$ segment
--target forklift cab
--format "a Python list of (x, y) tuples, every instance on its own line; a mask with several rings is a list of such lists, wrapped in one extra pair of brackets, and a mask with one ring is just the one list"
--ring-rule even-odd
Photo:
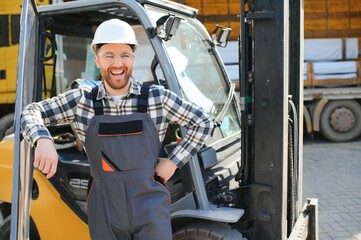
[[(236, 99), (231, 82), (215, 46), (225, 46), (229, 29), (223, 28), (214, 31), (211, 38), (204, 27), (196, 18), (197, 10), (166, 0), (98, 0), (74, 1), (37, 7), (33, 0), (25, 0), (22, 13), (16, 101), (14, 151), (10, 150), (7, 154), (14, 153), (14, 162), (4, 160), (7, 164), (0, 164), (0, 183), (13, 184), (13, 195), (0, 191), (1, 209), (11, 204), (11, 239), (26, 239), (29, 231), (32, 239), (89, 239), (85, 209), (85, 201), (89, 168), (86, 155), (73, 144), (75, 136), (70, 126), (50, 126), (54, 138), (60, 139), (58, 144), (59, 162), (57, 174), (49, 181), (38, 171), (31, 168), (32, 148), (26, 141), (20, 141), (20, 117), (22, 106), (52, 96), (67, 90), (77, 78), (78, 87), (90, 87), (99, 83), (99, 75), (94, 65), (89, 46), (96, 27), (105, 20), (118, 18), (129, 23), (135, 31), (139, 46), (136, 52), (133, 75), (138, 81), (159, 84), (203, 108), (214, 119), (215, 127), (205, 144), (186, 165), (177, 171), (167, 184), (172, 199), (171, 208), (173, 239), (243, 239), (243, 235), (250, 239), (317, 239), (317, 200), (311, 199), (302, 209), (302, 136), (298, 133), (302, 131), (302, 86), (300, 82), (302, 71), (302, 1), (242, 1), (240, 14), (241, 32), (239, 41), (240, 96)], [(168, 153), (185, 130), (171, 125), (165, 137), (162, 154)], [(10, 235), (10, 216), (6, 216), (7, 222), (0, 228)], [(14, 168), (13, 181), (9, 178)]]
[[(205, 145), (193, 158), (190, 162), (176, 172), (167, 184), (172, 200), (171, 206), (173, 232), (182, 231), (196, 222), (209, 221), (215, 224), (238, 222), (244, 211), (235, 207), (236, 201), (223, 196), (229, 191), (239, 186), (235, 178), (240, 169), (240, 136), (241, 128), (238, 101), (234, 94), (234, 87), (231, 83), (215, 46), (223, 45), (229, 31), (221, 31), (222, 36), (211, 38), (204, 26), (195, 18), (198, 10), (164, 0), (137, 1), (129, 0), (105, 0), (103, 1), (76, 1), (37, 7), (35, 3), (23, 6), (22, 32), (23, 36), (20, 48), (17, 97), (19, 102), (16, 108), (15, 139), (15, 152), (14, 193), (12, 203), (12, 233), (29, 226), (20, 224), (27, 220), (16, 220), (16, 211), (26, 212), (18, 217), (27, 219), (31, 205), (32, 232), (36, 232), (41, 239), (53, 239), (57, 236), (61, 239), (68, 239), (75, 230), (87, 224), (86, 203), (89, 167), (85, 152), (76, 143), (76, 134), (69, 125), (49, 126), (57, 148), (59, 157), (58, 169), (56, 175), (48, 181), (36, 170), (33, 176), (31, 164), (32, 149), (26, 141), (21, 141), (19, 121), (22, 107), (32, 102), (57, 95), (73, 87), (84, 87), (91, 88), (100, 83), (100, 76), (93, 59), (90, 44), (97, 26), (105, 20), (117, 18), (127, 22), (133, 27), (139, 45), (135, 53), (133, 77), (140, 82), (148, 82), (161, 85), (201, 107), (214, 119), (216, 125)], [(184, 130), (172, 125), (168, 130), (160, 154), (166, 156), (173, 148)], [(64, 216), (47, 216), (39, 212), (51, 211), (50, 204), (38, 204), (57, 197), (58, 213), (69, 211), (75, 214), (74, 221), (67, 221)], [(225, 228), (238, 239), (242, 234), (225, 224), (221, 228)], [(50, 221), (53, 226), (63, 226), (60, 228), (52, 228), (53, 234), (48, 230)], [(28, 164), (19, 166), (20, 158)], [(20, 206), (29, 206), (27, 210), (22, 210)], [(52, 191), (43, 191), (44, 186)], [(26, 169), (17, 172), (24, 165)], [(55, 196), (46, 196), (52, 192)], [(23, 190), (18, 192), (17, 186)], [(50, 79), (51, 85), (47, 85)]]

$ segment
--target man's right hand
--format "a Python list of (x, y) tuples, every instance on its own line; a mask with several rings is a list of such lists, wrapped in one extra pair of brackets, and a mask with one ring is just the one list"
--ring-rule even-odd
[(58, 159), (58, 155), (53, 142), (50, 139), (46, 138), (41, 138), (36, 141), (35, 155), (34, 158), (35, 158), (33, 166), (38, 169), (44, 173), (48, 179), (52, 177), (55, 173), (57, 169)]

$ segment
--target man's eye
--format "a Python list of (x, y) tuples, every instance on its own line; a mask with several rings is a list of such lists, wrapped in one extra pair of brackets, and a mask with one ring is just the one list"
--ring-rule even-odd
[(105, 55), (105, 59), (112, 59), (115, 58), (111, 55)]
[(120, 57), (123, 59), (129, 59), (130, 58), (130, 54), (124, 54)]

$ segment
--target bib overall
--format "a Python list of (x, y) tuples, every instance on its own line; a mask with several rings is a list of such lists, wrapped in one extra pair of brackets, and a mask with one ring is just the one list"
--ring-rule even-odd
[(92, 91), (95, 115), (90, 122), (86, 135), (85, 145), (90, 165), (90, 172), (93, 179), (90, 187), (87, 204), (88, 212), (88, 222), (91, 238), (95, 240), (131, 239), (144, 240), (168, 240), (172, 239), (170, 215), (170, 198), (168, 190), (161, 184), (154, 180), (155, 169), (161, 144), (159, 140), (158, 133), (154, 124), (147, 113), (149, 87), (143, 86), (138, 100), (138, 112), (128, 115), (122, 115), (112, 116), (103, 114), (102, 100), (96, 100), (98, 89), (96, 88)]

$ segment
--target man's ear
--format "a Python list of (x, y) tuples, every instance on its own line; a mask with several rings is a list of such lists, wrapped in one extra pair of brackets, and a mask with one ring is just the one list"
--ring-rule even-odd
[(99, 58), (95, 53), (94, 58), (94, 60), (96, 64), (97, 68), (99, 68)]

